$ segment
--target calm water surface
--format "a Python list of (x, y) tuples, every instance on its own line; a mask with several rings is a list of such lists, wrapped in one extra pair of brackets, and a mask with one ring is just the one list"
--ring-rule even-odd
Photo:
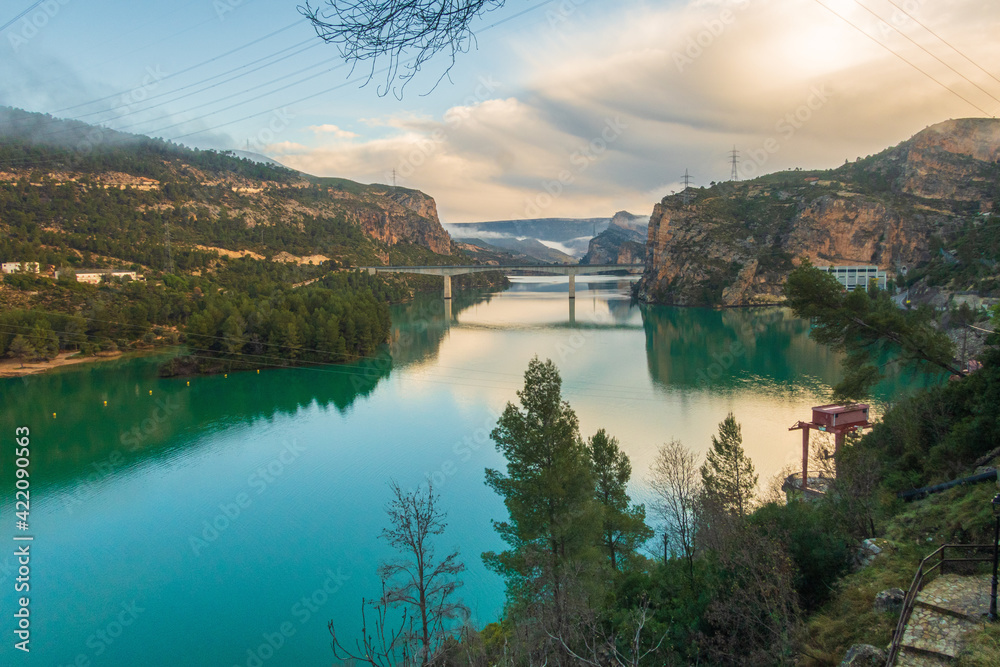
[[(505, 517), (503, 503), (484, 486), (484, 468), (504, 465), (487, 437), (498, 413), (522, 385), (522, 374), (533, 355), (556, 361), (585, 437), (602, 427), (618, 438), (634, 464), (633, 497), (646, 499), (646, 472), (659, 444), (676, 437), (700, 453), (730, 409), (742, 423), (745, 446), (764, 482), (795, 459), (800, 435), (786, 429), (824, 401), (837, 377), (837, 356), (807, 339), (808, 325), (782, 309), (705, 310), (637, 307), (629, 302), (626, 281), (580, 277), (575, 307), (567, 304), (565, 279), (519, 278), (508, 292), (487, 297), (458, 296), (448, 312), (440, 298), (428, 296), (394, 310), (393, 342), (384, 358), (358, 364), (177, 380), (158, 379), (156, 357), (87, 365), (25, 380), (0, 380), (0, 432), (7, 443), (0, 458), (0, 534), (1, 664), (69, 665), (82, 656), (93, 665), (255, 665), (248, 651), (259, 652), (265, 665), (331, 665), (327, 623), (332, 619), (348, 635), (358, 629), (360, 599), (378, 595), (377, 563), (391, 554), (377, 539), (383, 525), (389, 478), (411, 488), (433, 478), (450, 523), (439, 548), (459, 547), (468, 567), (463, 594), (479, 625), (495, 619), (503, 603), (503, 582), (482, 567), (479, 553), (502, 547), (489, 521)], [(16, 564), (13, 554), (13, 434), (18, 425), (31, 428), (31, 652), (26, 656), (13, 648)], [(899, 377), (879, 388), (882, 400), (914, 384)], [(283, 627), (292, 633), (276, 650), (258, 648)]]

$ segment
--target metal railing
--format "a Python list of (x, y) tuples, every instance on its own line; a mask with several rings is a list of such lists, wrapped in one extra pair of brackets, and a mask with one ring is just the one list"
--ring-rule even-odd
[[(900, 651), (903, 636), (917, 596), (931, 575), (936, 572), (944, 573), (945, 566), (949, 564), (968, 564), (984, 562), (992, 563), (993, 545), (977, 544), (966, 545), (952, 544), (944, 544), (921, 561), (910, 587), (906, 594), (890, 647), (886, 667), (893, 667)], [(960, 557), (956, 556), (950, 557), (946, 555), (949, 550), (957, 553), (974, 554), (978, 551), (987, 554), (982, 556)]]

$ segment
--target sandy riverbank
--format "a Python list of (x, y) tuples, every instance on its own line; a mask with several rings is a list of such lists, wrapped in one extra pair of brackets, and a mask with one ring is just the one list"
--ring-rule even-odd
[(25, 362), (22, 369), (20, 361), (7, 359), (0, 360), (0, 378), (18, 377), (42, 373), (55, 368), (83, 363), (104, 361), (121, 357), (122, 352), (101, 352), (94, 356), (81, 356), (76, 352), (61, 352), (55, 359), (48, 361)]

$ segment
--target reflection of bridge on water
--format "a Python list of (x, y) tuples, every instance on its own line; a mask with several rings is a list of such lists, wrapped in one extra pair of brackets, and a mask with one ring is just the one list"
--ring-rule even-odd
[(379, 266), (357, 267), (361, 270), (367, 270), (370, 274), (381, 273), (406, 273), (444, 276), (444, 299), (452, 299), (451, 276), (482, 272), (527, 273), (540, 273), (569, 276), (568, 299), (575, 299), (575, 275), (602, 273), (614, 271), (625, 271), (629, 273), (645, 270), (645, 264), (555, 265), (482, 265), (460, 266)]

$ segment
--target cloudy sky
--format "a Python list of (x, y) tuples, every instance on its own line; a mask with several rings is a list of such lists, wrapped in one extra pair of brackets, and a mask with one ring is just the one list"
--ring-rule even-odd
[(395, 169), (397, 183), (433, 194), (445, 223), (540, 217), (598, 217), (623, 209), (648, 216), (654, 203), (677, 188), (686, 168), (697, 186), (730, 178), (729, 151), (740, 151), (742, 178), (787, 168), (829, 168), (900, 142), (928, 125), (950, 118), (996, 115), (1000, 110), (1000, 3), (987, 0), (699, 0), (668, 2), (620, 0), (512, 0), (475, 23), (478, 48), (460, 56), (448, 77), (435, 86), (448, 60), (433, 61), (402, 90), (385, 91), (378, 76), (365, 86), (365, 65), (350, 69), (334, 47), (321, 42), (290, 0), (220, 0), (147, 4), (120, 0), (7, 0), (0, 11), (0, 39), (0, 103), (92, 122), (205, 148), (248, 148), (313, 174), (344, 177), (363, 182), (389, 182)]

